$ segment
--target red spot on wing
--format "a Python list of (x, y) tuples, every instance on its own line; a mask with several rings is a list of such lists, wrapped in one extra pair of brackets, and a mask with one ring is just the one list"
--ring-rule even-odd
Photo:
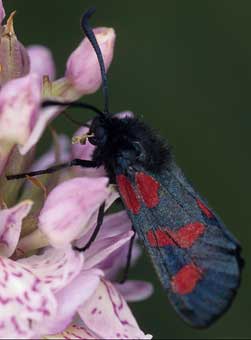
[(125, 204), (129, 210), (136, 214), (139, 212), (140, 208), (140, 203), (135, 192), (133, 187), (127, 177), (123, 175), (118, 175), (117, 178), (117, 182), (119, 187), (120, 193), (123, 199)]
[(202, 278), (203, 274), (202, 270), (197, 266), (195, 264), (191, 263), (192, 264), (188, 264), (183, 267), (172, 277), (171, 282), (171, 286), (173, 291), (178, 294), (183, 295), (191, 293), (193, 291), (197, 284)]
[(156, 247), (162, 247), (171, 245), (173, 246), (177, 245), (182, 248), (190, 248), (195, 242), (205, 231), (205, 227), (202, 223), (198, 222), (194, 222), (186, 225), (182, 227), (176, 231), (172, 231), (171, 229), (166, 227), (148, 231), (147, 238), (151, 246)]
[(153, 247), (162, 247), (175, 244), (171, 238), (169, 236), (169, 230), (168, 233), (164, 231), (168, 228), (163, 229), (165, 230), (157, 229), (156, 231), (152, 230), (149, 230), (147, 233), (147, 237), (149, 244)]
[(204, 214), (209, 218), (214, 218), (214, 216), (212, 212), (198, 199), (196, 199), (196, 201), (199, 207)]
[(136, 181), (138, 190), (144, 202), (148, 208), (152, 208), (159, 204), (159, 200), (158, 190), (160, 186), (160, 185), (154, 178), (148, 175), (147, 175), (143, 172), (140, 172), (136, 173)]

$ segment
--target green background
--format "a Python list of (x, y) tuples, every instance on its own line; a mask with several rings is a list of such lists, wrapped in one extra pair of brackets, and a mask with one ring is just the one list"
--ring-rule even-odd
[[(188, 0), (128, 1), (46, 0), (39, 1), (17, 0), (6, 0), (5, 5), (7, 13), (14, 9), (18, 11), (15, 21), (16, 32), (24, 45), (38, 43), (50, 46), (56, 60), (58, 77), (63, 74), (67, 57), (76, 46), (82, 37), (79, 25), (80, 15), (89, 7), (95, 5), (98, 10), (92, 21), (94, 26), (113, 26), (118, 34), (114, 61), (109, 73), (110, 97), (112, 111), (119, 111), (129, 109), (141, 116), (164, 135), (174, 147), (178, 163), (197, 188), (223, 218), (226, 224), (242, 243), (246, 261), (241, 288), (231, 309), (214, 325), (208, 330), (194, 330), (185, 325), (175, 314), (155, 276), (148, 258), (144, 256), (130, 274), (131, 278), (146, 279), (155, 283), (155, 293), (149, 300), (132, 305), (133, 310), (140, 325), (146, 331), (153, 334), (155, 339), (168, 338), (192, 338), (251, 337), (251, 291), (250, 259), (251, 247), (250, 171), (251, 167), (250, 153), (251, 109), (250, 93), (251, 86), (251, 0)], [(74, 128), (61, 116), (54, 124), (58, 131), (73, 134)], [(85, 99), (102, 108), (102, 97), (100, 92)], [(86, 112), (78, 112), (75, 117), (86, 120)], [(43, 148), (49, 143), (45, 134)]]

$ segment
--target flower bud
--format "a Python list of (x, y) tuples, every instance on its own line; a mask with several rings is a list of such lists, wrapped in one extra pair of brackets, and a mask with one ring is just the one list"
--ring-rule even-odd
[[(101, 79), (100, 66), (99, 66), (96, 54), (91, 44), (87, 38), (85, 38), (78, 47), (73, 52), (70, 56), (67, 62), (66, 78), (70, 81), (77, 90), (83, 94), (89, 94), (94, 92), (98, 89), (101, 84)], [(106, 70), (108, 69), (112, 60), (113, 56), (114, 47), (115, 39), (115, 31), (111, 28), (103, 28), (105, 27), (93, 29), (98, 43), (102, 53)]]
[(18, 78), (28, 74), (30, 65), (29, 61), (29, 57), (27, 52), (23, 45), (19, 42), (14, 31), (13, 22), (13, 17), (16, 12), (12, 12), (8, 20), (6, 25), (2, 27), (0, 39), (0, 86), (1, 86), (11, 79)]

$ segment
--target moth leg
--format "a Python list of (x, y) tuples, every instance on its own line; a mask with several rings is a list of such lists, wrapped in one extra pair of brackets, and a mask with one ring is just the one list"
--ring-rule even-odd
[(125, 266), (122, 278), (120, 281), (120, 285), (121, 284), (125, 283), (128, 277), (129, 272), (131, 263), (132, 253), (133, 245), (136, 234), (133, 225), (132, 227), (132, 231), (133, 229), (134, 233), (130, 240), (127, 256), (126, 266)]
[(81, 251), (81, 252), (87, 250), (95, 240), (98, 234), (103, 223), (104, 218), (105, 206), (105, 201), (100, 207), (98, 213), (97, 223), (93, 233), (90, 238), (86, 245), (80, 248), (78, 247), (73, 247), (74, 250)]
[(74, 166), (79, 166), (89, 168), (93, 168), (98, 166), (95, 162), (90, 160), (74, 159), (72, 161), (60, 164), (50, 167), (46, 169), (35, 171), (24, 173), (15, 174), (6, 176), (7, 180), (11, 180), (24, 178), (27, 176), (32, 177), (40, 175), (53, 173), (62, 169)]

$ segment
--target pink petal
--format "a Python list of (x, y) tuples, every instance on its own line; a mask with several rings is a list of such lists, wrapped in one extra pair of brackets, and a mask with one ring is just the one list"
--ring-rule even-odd
[[(127, 261), (128, 252), (129, 248), (129, 243), (128, 241), (125, 245), (115, 251), (99, 265), (99, 268), (103, 270), (105, 273), (105, 277), (111, 281), (115, 281), (118, 277), (118, 273), (123, 272), (119, 275), (122, 275), (125, 268)], [(141, 249), (135, 241), (133, 247), (132, 251), (131, 266), (133, 266), (141, 254)]]
[(14, 253), (16, 247), (20, 236), (22, 223), (23, 218), (27, 216), (32, 206), (33, 202), (29, 200), (26, 200), (9, 209), (0, 210), (0, 251), (1, 255), (8, 257)]
[(83, 305), (79, 309), (80, 316), (86, 326), (92, 331), (99, 335), (100, 338), (107, 339), (152, 339), (151, 335), (145, 335), (140, 329), (127, 304), (124, 299), (110, 282), (102, 280), (94, 295)]
[(27, 48), (27, 51), (30, 58), (30, 71), (37, 74), (40, 78), (41, 80), (45, 75), (48, 76), (50, 80), (54, 80), (55, 76), (55, 65), (54, 60), (52, 54), (50, 50), (44, 46), (40, 45), (32, 45)]
[(42, 255), (35, 255), (21, 259), (18, 262), (30, 269), (41, 279), (43, 283), (49, 287), (53, 292), (57, 292), (69, 284), (80, 272), (83, 266), (84, 256), (83, 258), (83, 253), (73, 251), (71, 247), (63, 249), (47, 248)]
[(116, 288), (125, 299), (126, 301), (131, 302), (141, 301), (146, 299), (150, 297), (151, 296), (153, 292), (153, 288), (152, 284), (147, 282), (141, 281), (133, 281), (129, 280), (131, 281), (127, 281), (123, 284), (115, 284)]
[(1, 23), (5, 17), (5, 11), (2, 0), (0, 0), (0, 25)]
[(107, 215), (104, 220), (104, 222), (102, 226), (102, 228), (99, 234), (99, 238), (102, 238), (114, 236), (124, 233), (132, 229), (132, 223), (126, 211), (124, 210), (119, 212)]
[[(88, 222), (88, 226), (89, 226), (76, 242), (76, 246), (81, 247), (85, 245), (91, 236), (93, 232), (97, 222), (98, 213), (98, 209), (91, 217), (89, 221)], [(105, 211), (109, 209), (109, 208), (119, 196), (118, 191), (113, 189), (115, 188), (111, 185), (108, 187), (109, 191), (105, 201)], [(95, 179), (98, 180), (99, 180), (99, 178)]]
[(85, 328), (81, 326), (75, 325), (73, 325), (69, 327), (63, 332), (61, 334), (51, 335), (47, 337), (43, 337), (46, 339), (68, 339), (66, 340), (73, 339), (71, 340), (80, 339), (94, 339), (94, 340), (98, 338), (95, 335), (91, 334), (91, 332)]
[(51, 191), (39, 216), (39, 228), (47, 237), (52, 245), (56, 247), (64, 247), (77, 238), (91, 227), (94, 225), (90, 223), (90, 219), (97, 214), (98, 208), (105, 200), (109, 198), (109, 190), (106, 185), (107, 185), (108, 179), (104, 177), (98, 178), (75, 178), (64, 182)]
[(28, 139), (37, 120), (39, 111), (40, 97), (40, 86), (38, 77), (33, 74), (28, 75), (28, 76), (10, 81), (3, 87), (0, 93), (0, 139), (8, 141), (11, 144), (15, 144), (24, 145)]
[(40, 114), (33, 129), (26, 142), (23, 146), (19, 148), (22, 155), (26, 154), (38, 141), (50, 121), (56, 117), (59, 113), (60, 112), (58, 107), (48, 107), (48, 108), (41, 110)]
[[(94, 92), (100, 87), (101, 83), (101, 79), (100, 68), (97, 59), (97, 57), (92, 46), (87, 38), (85, 38), (78, 47), (70, 56), (67, 62), (66, 76), (76, 89), (83, 94), (89, 94)], [(115, 33), (113, 29), (109, 28), (102, 27), (100, 28), (95, 28), (94, 32), (102, 53), (106, 69), (107, 70), (112, 60), (115, 40)]]
[[(125, 210), (120, 212), (116, 213), (105, 216), (103, 224), (95, 242), (91, 248), (85, 253), (89, 258), (88, 251), (95, 251), (97, 245), (102, 244), (102, 242), (109, 243), (109, 240), (115, 240), (117, 236), (119, 238), (124, 234), (128, 233), (131, 229), (131, 222)], [(107, 257), (102, 259), (102, 263), (98, 263), (100, 268), (105, 271), (106, 277), (109, 277), (109, 279), (115, 279), (120, 270), (125, 267), (128, 253), (129, 241), (130, 237), (126, 243), (125, 241), (124, 245), (121, 244), (119, 248), (113, 250), (113, 252)], [(133, 250), (132, 255), (132, 266), (136, 261), (141, 253), (139, 246), (134, 242)], [(84, 246), (88, 241), (92, 234), (93, 228), (89, 233), (83, 236), (77, 243), (78, 247)], [(86, 265), (88, 265), (88, 260), (86, 256)]]
[(121, 234), (118, 235), (118, 236), (102, 239), (95, 241), (91, 247), (85, 251), (85, 266), (84, 264), (85, 269), (88, 269), (96, 266), (106, 259), (109, 255), (122, 246), (130, 240), (134, 233), (133, 231), (128, 231), (128, 232)]
[(49, 288), (31, 271), (21, 264), (5, 258), (0, 258), (0, 283), (1, 287), (0, 300), (0, 338), (24, 339), (28, 339), (32, 337), (36, 334), (36, 329), (39, 324), (43, 324), (49, 318), (55, 315), (57, 305), (53, 294)]
[(76, 313), (78, 308), (88, 300), (93, 294), (97, 288), (100, 282), (100, 277), (103, 275), (101, 271), (95, 269), (95, 270), (84, 271), (77, 276), (72, 282), (63, 289), (56, 294), (56, 296), (58, 303), (58, 307), (57, 316), (50, 321), (45, 326), (48, 330), (48, 334), (54, 334), (63, 331), (72, 321)]

